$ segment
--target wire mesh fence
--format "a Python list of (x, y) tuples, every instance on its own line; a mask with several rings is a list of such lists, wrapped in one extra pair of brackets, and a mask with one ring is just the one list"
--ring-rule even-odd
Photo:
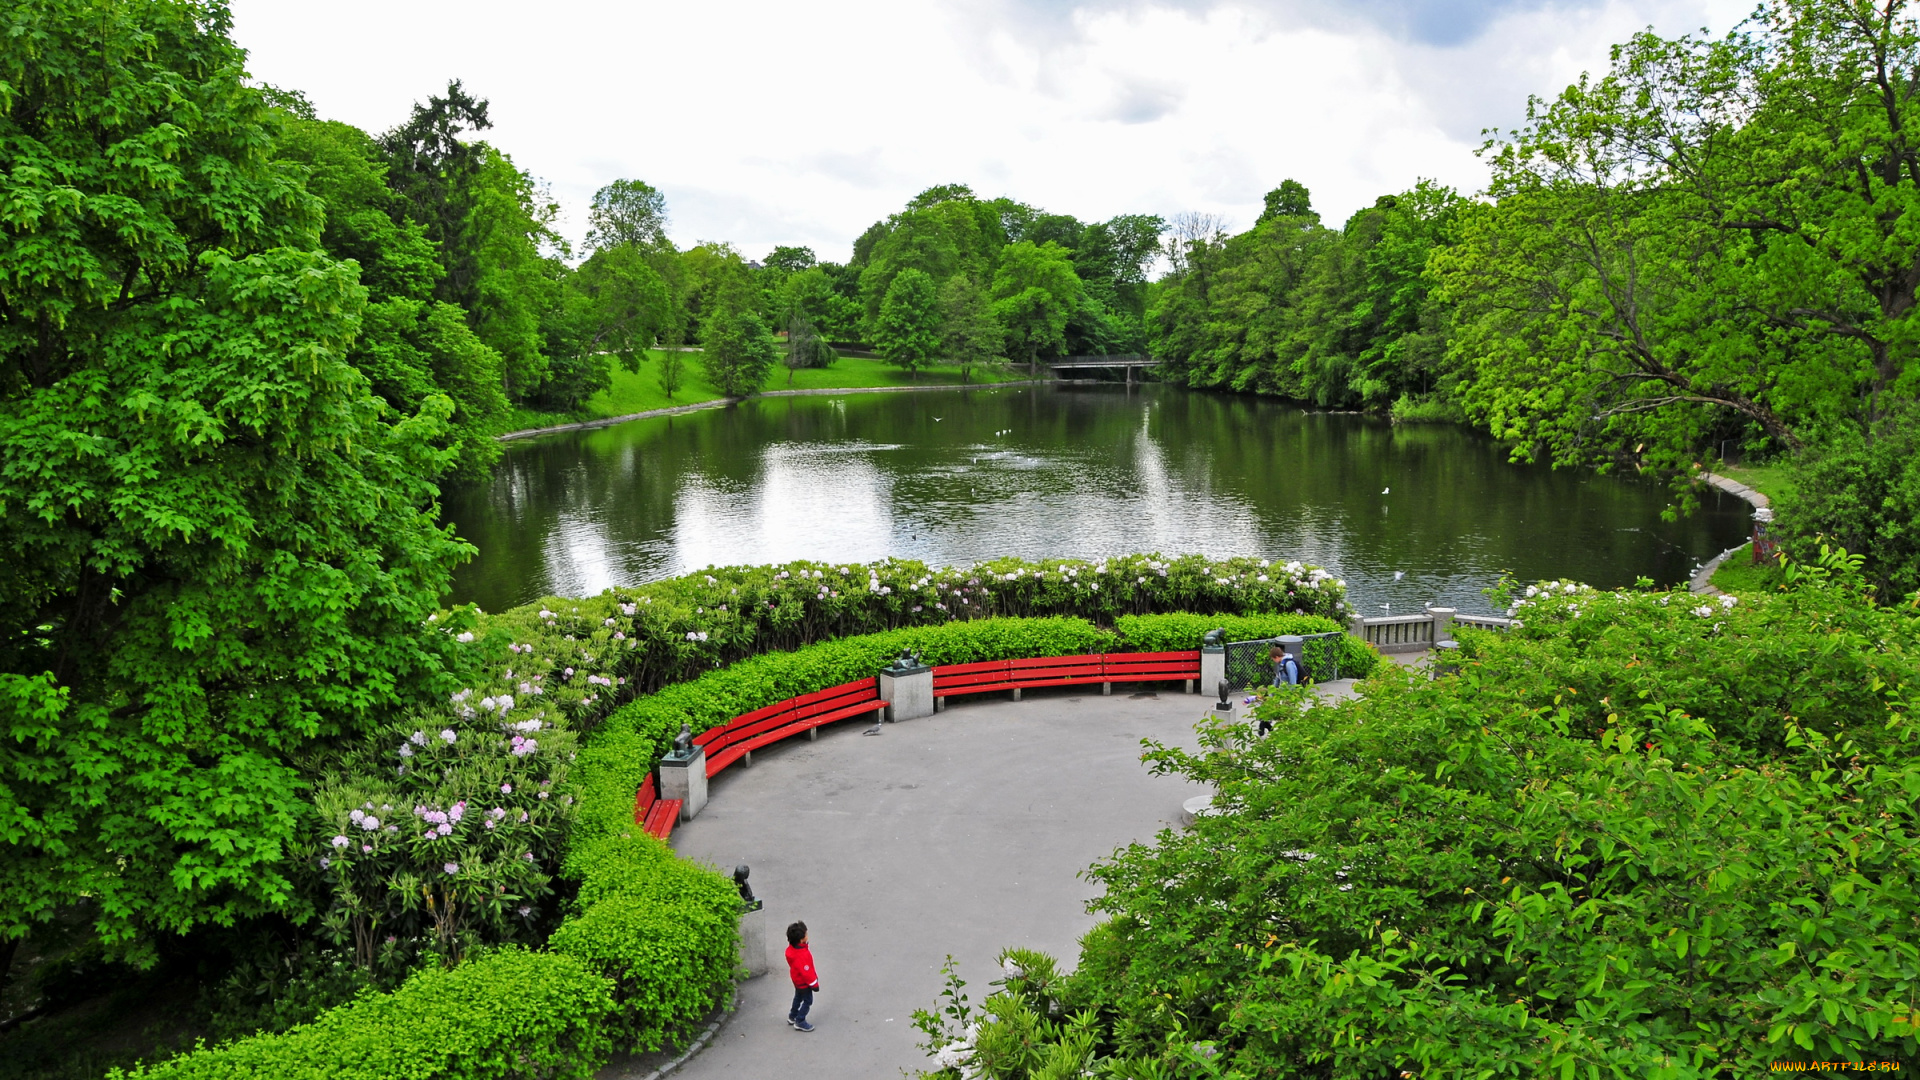
[[(1230, 686), (1237, 690), (1273, 684), (1276, 672), (1272, 652), (1276, 639), (1256, 639), (1248, 641), (1226, 643), (1225, 676)], [(1325, 682), (1341, 678), (1341, 660), (1344, 654), (1343, 634), (1338, 631), (1302, 636), (1301, 663), (1306, 677), (1313, 682)]]

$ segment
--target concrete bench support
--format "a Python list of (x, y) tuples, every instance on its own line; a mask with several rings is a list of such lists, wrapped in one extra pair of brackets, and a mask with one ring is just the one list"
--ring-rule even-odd
[(684, 758), (667, 757), (659, 763), (660, 798), (681, 800), (681, 821), (690, 821), (700, 812), (708, 799), (708, 781), (705, 747), (695, 746), (690, 757)]

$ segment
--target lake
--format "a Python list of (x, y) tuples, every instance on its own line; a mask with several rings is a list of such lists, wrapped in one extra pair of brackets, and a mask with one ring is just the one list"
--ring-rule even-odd
[(1476, 613), (1492, 610), (1482, 591), (1508, 571), (1522, 580), (1568, 577), (1600, 587), (1627, 586), (1642, 576), (1670, 585), (1748, 534), (1751, 510), (1742, 501), (1709, 490), (1697, 512), (1674, 523), (1660, 520), (1670, 495), (1659, 484), (1513, 463), (1492, 440), (1452, 425), (1392, 425), (1381, 417), (1308, 411), (1275, 401), (1166, 387), (1092, 383), (987, 389), (761, 398), (722, 408), (511, 442), (490, 482), (445, 492), (443, 515), (480, 553), (456, 573), (453, 599), (498, 611), (549, 595), (582, 596), (713, 566), (803, 559), (860, 563), (893, 556), (960, 565), (998, 556), (1095, 558), (1138, 551), (1293, 558), (1327, 567), (1347, 581), (1351, 600), (1362, 613), (1410, 612), (1429, 602)]

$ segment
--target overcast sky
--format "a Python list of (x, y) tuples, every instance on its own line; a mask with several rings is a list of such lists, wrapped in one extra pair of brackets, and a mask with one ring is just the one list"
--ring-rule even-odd
[(549, 185), (567, 212), (561, 230), (578, 241), (593, 190), (618, 177), (643, 179), (664, 191), (677, 244), (727, 239), (755, 259), (777, 244), (810, 245), (823, 259), (846, 260), (854, 237), (928, 185), (956, 182), (1092, 221), (1123, 213), (1218, 212), (1237, 230), (1253, 223), (1264, 193), (1289, 176), (1305, 183), (1329, 223), (1427, 176), (1471, 193), (1485, 182), (1475, 151), (1484, 128), (1517, 125), (1529, 94), (1553, 95), (1582, 72), (1604, 70), (1608, 46), (1649, 25), (1666, 34), (1731, 28), (1751, 0), (1267, 0), (1134, 3), (1123, 0), (854, 0), (811, 4), (684, 0), (522, 0), (336, 0), (326, 5), (234, 0), (235, 33), (258, 80), (306, 92), (321, 115), (380, 132), (454, 77), (491, 102), (489, 140)]

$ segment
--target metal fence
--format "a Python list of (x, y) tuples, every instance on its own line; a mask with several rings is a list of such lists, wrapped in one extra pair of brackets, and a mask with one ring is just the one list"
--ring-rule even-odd
[[(1277, 639), (1257, 639), (1249, 641), (1230, 642), (1225, 645), (1225, 671), (1229, 686), (1237, 690), (1272, 684), (1276, 672), (1270, 653)], [(1343, 632), (1329, 632), (1302, 636), (1301, 661), (1305, 676), (1315, 682), (1325, 682), (1341, 678), (1341, 661), (1344, 655)]]

